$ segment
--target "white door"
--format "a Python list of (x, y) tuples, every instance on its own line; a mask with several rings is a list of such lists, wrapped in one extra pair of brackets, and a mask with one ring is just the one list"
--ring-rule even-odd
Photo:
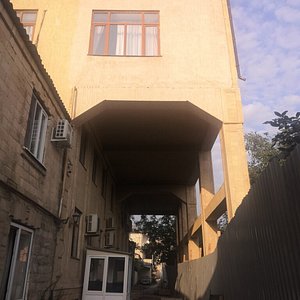
[(83, 293), (82, 300), (124, 300), (129, 299), (129, 295), (128, 286), (130, 286), (130, 280), (128, 280), (129, 271), (129, 256), (122, 254), (101, 252), (99, 251), (87, 250), (86, 264), (83, 288)]

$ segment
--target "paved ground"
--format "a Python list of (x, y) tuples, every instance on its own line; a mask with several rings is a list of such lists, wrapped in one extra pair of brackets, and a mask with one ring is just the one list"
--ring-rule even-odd
[(176, 297), (172, 296), (170, 290), (166, 289), (163, 289), (158, 286), (158, 284), (152, 284), (154, 285), (147, 286), (139, 285), (133, 288), (132, 292), (131, 293), (131, 299), (134, 300), (179, 300), (183, 298), (179, 297)]

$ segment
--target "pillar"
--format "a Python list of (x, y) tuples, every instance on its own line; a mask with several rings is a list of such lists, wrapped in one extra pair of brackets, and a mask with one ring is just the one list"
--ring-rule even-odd
[(201, 203), (200, 205), (201, 209), (202, 229), (203, 245), (204, 255), (210, 254), (215, 250), (217, 243), (218, 238), (218, 234), (216, 228), (206, 221), (207, 216), (205, 214), (205, 209), (214, 196), (214, 190), (213, 169), (212, 164), (211, 151), (204, 151), (199, 154), (200, 174), (200, 187)]
[(222, 158), (226, 199), (227, 210), (229, 221), (235, 214), (236, 210), (248, 192), (250, 187), (246, 155), (244, 142), (243, 125), (240, 123), (224, 123), (220, 133), (220, 138)]

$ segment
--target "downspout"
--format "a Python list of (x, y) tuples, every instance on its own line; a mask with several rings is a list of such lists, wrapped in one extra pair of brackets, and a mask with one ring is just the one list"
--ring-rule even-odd
[(41, 23), (38, 34), (36, 39), (35, 46), (38, 47), (39, 39), (41, 30), (43, 26), (44, 21), (47, 10), (44, 10), (43, 13), (43, 15)]
[(235, 34), (233, 21), (232, 17), (231, 8), (230, 0), (225, 0), (227, 1), (227, 5), (229, 18), (232, 35), (232, 39), (233, 43), (234, 52), (236, 67), (238, 78), (243, 81), (246, 81), (246, 78), (241, 75), (240, 66), (239, 61), (237, 48)]
[(65, 147), (63, 150), (62, 166), (61, 179), (60, 197), (59, 202), (58, 214), (58, 218), (61, 219), (62, 212), (62, 208), (64, 197), (64, 193), (66, 177), (67, 170), (68, 166), (67, 161), (67, 150)]
[(71, 117), (73, 120), (76, 116), (77, 104), (77, 99), (78, 91), (76, 86), (75, 85), (72, 92), (71, 107)]

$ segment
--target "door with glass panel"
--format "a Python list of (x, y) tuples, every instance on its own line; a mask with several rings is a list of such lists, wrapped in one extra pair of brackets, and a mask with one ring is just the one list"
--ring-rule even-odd
[(83, 288), (83, 293), (82, 300), (124, 300), (129, 299), (130, 276), (129, 267), (129, 255), (123, 254), (87, 250), (86, 264)]
[(18, 224), (12, 223), (10, 229), (7, 246), (7, 253), (5, 263), (4, 271), (2, 275), (1, 285), (0, 290), (0, 299), (13, 300), (26, 299), (27, 282), (30, 258), (31, 251), (32, 245), (33, 231), (32, 230)]

